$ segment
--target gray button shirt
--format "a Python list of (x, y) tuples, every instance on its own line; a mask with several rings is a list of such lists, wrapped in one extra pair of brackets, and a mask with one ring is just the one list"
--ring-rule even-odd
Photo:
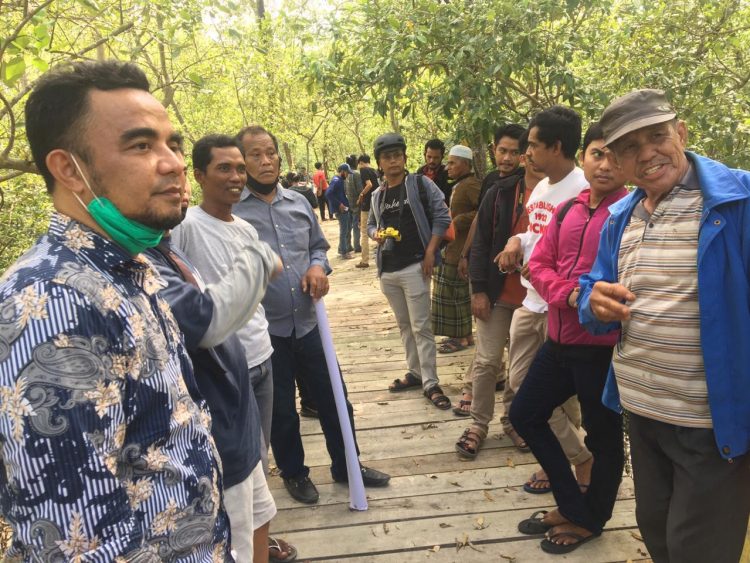
[(299, 193), (278, 187), (270, 205), (246, 188), (241, 197), (241, 201), (234, 206), (233, 213), (253, 225), (257, 231), (260, 239), (268, 244), (282, 258), (283, 272), (270, 282), (262, 302), (269, 325), (269, 334), (286, 338), (294, 332), (297, 338), (304, 336), (316, 327), (317, 321), (312, 299), (301, 288), (301, 280), (311, 265), (320, 265), (327, 274), (331, 271), (326, 254), (330, 247), (307, 200)]

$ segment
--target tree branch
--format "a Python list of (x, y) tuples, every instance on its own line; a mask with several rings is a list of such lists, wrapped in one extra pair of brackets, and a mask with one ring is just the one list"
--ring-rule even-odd
[(0, 46), (0, 59), (2, 59), (4, 53), (9, 44), (16, 40), (27, 23), (37, 14), (52, 3), (54, 0), (47, 0), (32, 10), (25, 13), (25, 15), (10, 35), (4, 40)]
[(0, 170), (11, 170), (18, 171), (21, 173), (39, 173), (33, 161), (9, 158), (0, 156)]
[(14, 145), (16, 126), (15, 116), (11, 106), (6, 97), (0, 91), (0, 102), (2, 102), (9, 117), (9, 126), (8, 141), (7, 145), (0, 155), (0, 158), (7, 158)]

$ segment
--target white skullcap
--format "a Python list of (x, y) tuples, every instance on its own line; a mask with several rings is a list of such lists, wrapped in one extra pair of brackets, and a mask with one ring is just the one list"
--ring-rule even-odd
[(455, 145), (450, 149), (449, 156), (457, 156), (469, 160), (473, 160), (473, 155), (472, 151), (469, 147), (462, 145)]

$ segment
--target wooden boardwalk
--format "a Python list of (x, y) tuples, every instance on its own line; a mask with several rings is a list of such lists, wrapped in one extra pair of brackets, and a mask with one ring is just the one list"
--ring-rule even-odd
[[(502, 433), (499, 421), (501, 392), (488, 439), (476, 461), (461, 461), (453, 447), (468, 421), (430, 406), (417, 389), (395, 394), (387, 391), (388, 383), (405, 372), (404, 354), (394, 317), (379, 289), (374, 266), (362, 271), (354, 268), (359, 258), (342, 262), (335, 254), (339, 225), (333, 220), (322, 224), (333, 249), (329, 254), (333, 269), (330, 293), (325, 299), (337, 351), (353, 406), (362, 462), (392, 475), (390, 487), (368, 489), (369, 511), (352, 513), (348, 508), (348, 487), (333, 483), (328, 468), (330, 462), (317, 419), (302, 419), (303, 440), (312, 478), (320, 492), (320, 504), (308, 507), (291, 500), (278, 476), (269, 479), (279, 510), (271, 531), (298, 546), (301, 561), (392, 562), (501, 562), (532, 563), (551, 561), (610, 562), (649, 561), (635, 523), (632, 481), (624, 479), (613, 517), (602, 537), (565, 556), (549, 556), (540, 550), (538, 537), (523, 536), (516, 529), (517, 523), (537, 509), (550, 509), (554, 502), (552, 495), (525, 494), (521, 486), (537, 466), (532, 455), (518, 452)], [(438, 356), (438, 371), (444, 391), (454, 400), (460, 393), (461, 380), (475, 348), (456, 354)]]

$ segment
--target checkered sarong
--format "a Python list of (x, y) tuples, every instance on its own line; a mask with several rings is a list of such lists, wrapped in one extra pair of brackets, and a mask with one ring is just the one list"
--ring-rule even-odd
[(463, 280), (458, 276), (457, 265), (443, 264), (436, 268), (433, 275), (432, 308), (432, 322), (433, 334), (438, 335), (459, 338), (463, 338), (471, 335), (472, 331), (471, 300), (470, 290), (468, 281)]

